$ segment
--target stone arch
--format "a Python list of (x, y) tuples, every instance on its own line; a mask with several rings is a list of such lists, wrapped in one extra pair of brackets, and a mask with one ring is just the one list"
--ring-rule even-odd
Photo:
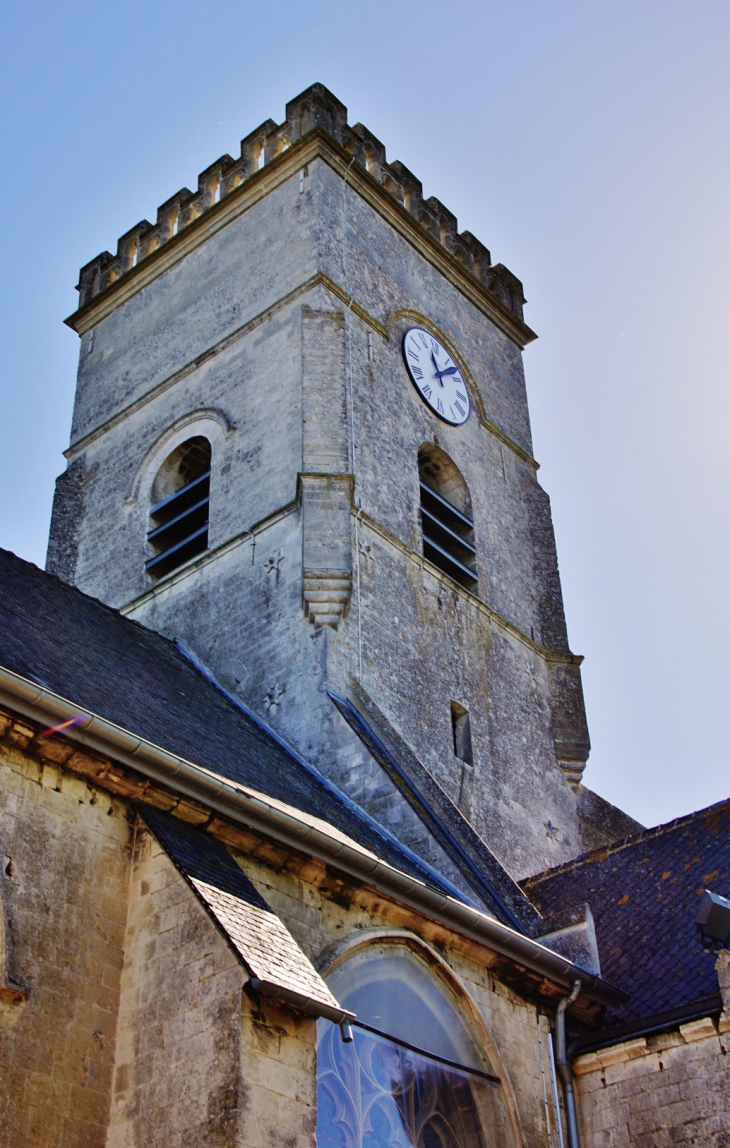
[(201, 435), (210, 441), (212, 456), (212, 469), (217, 469), (226, 439), (235, 433), (236, 427), (224, 411), (217, 408), (205, 408), (193, 411), (175, 421), (159, 436), (148, 450), (138, 469), (128, 498), (128, 502), (139, 502), (149, 505), (152, 499), (152, 487), (159, 470), (165, 461), (174, 450), (188, 439)]
[(460, 470), (452, 458), (435, 443), (426, 442), (418, 450), (418, 464), (423, 556), (441, 571), (471, 592), (476, 592), (478, 581), (472, 502), (468, 486)]
[(168, 454), (155, 474), (151, 485), (145, 561), (145, 572), (154, 580), (164, 577), (205, 553), (209, 548), (209, 531), (212, 447), (209, 439), (202, 433), (187, 438)]
[(507, 1119), (510, 1148), (525, 1148), (525, 1140), (514, 1089), (501, 1054), (483, 1015), (463, 981), (442, 956), (420, 937), (406, 930), (374, 927), (370, 929), (360, 930), (328, 947), (314, 962), (319, 972), (325, 979), (357, 954), (368, 948), (380, 945), (405, 946), (424, 963), (452, 998), (463, 1021), (483, 1053), (494, 1074), (499, 1076)]
[(151, 500), (154, 504), (171, 495), (210, 468), (212, 457), (212, 449), (210, 441), (206, 435), (198, 434), (187, 438), (167, 455), (153, 480), (151, 490)]
[(150, 447), (138, 470), (129, 504), (138, 503), (141, 557), (148, 577), (156, 581), (210, 550), (210, 508), (215, 506), (216, 477), (220, 470), (225, 441), (235, 432), (235, 427), (223, 411), (215, 407), (188, 413), (166, 429)]
[(418, 453), (419, 476), (438, 494), (454, 506), (463, 514), (473, 520), (473, 512), (470, 491), (462, 473), (451, 457), (435, 443), (427, 442), (420, 447)]

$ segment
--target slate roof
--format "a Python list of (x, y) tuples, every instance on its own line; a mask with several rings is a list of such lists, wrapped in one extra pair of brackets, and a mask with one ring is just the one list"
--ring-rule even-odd
[(159, 810), (142, 806), (139, 811), (158, 840), (192, 888), (240, 958), (259, 990), (290, 1001), (317, 1015), (323, 1015), (338, 1022), (351, 1014), (341, 1008), (325, 983), (288, 930), (221, 842)]
[(717, 996), (719, 991), (714, 956), (699, 943), (695, 925), (700, 895), (705, 888), (726, 895), (730, 894), (730, 799), (582, 856), (559, 867), (521, 882), (523, 889), (543, 913), (553, 913), (587, 901), (594, 917), (603, 978), (633, 994), (630, 1002), (619, 1011), (607, 1014), (607, 1025), (642, 1020)]
[(285, 745), (269, 729), (197, 668), (176, 644), (12, 554), (0, 548), (0, 665), (174, 754), (325, 821), (396, 868), (463, 902), (468, 899)]

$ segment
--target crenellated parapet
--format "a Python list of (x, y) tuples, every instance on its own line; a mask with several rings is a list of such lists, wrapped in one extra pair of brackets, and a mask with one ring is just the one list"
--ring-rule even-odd
[(315, 84), (286, 105), (286, 118), (280, 125), (269, 119), (241, 141), (240, 157), (222, 156), (200, 174), (196, 193), (183, 188), (158, 208), (156, 223), (142, 220), (119, 239), (115, 256), (106, 250), (81, 268), (78, 286), (80, 310), (154, 256), (158, 250), (176, 242), (202, 215), (221, 210), (242, 185), (256, 178), (284, 153), (317, 130), (332, 138), (363, 170), (456, 260), (521, 321), (524, 300), (522, 284), (504, 265), (492, 265), (489, 250), (469, 232), (459, 233), (457, 219), (435, 196), (424, 200), (421, 182), (399, 161), (387, 162), (385, 146), (362, 124), (347, 125), (347, 108), (321, 84)]

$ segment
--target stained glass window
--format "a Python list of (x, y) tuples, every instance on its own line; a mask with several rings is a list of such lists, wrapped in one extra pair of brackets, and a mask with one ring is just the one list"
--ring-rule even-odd
[(317, 1148), (505, 1148), (508, 1142), (501, 1087), (443, 985), (405, 945), (378, 945), (362, 951), (337, 969), (327, 981), (343, 1006), (358, 1014), (351, 1043), (343, 1043), (337, 1027), (326, 1021), (319, 1021)]

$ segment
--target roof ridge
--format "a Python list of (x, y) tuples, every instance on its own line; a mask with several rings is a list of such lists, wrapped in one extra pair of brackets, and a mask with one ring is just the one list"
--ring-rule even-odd
[(523, 879), (519, 883), (523, 889), (531, 884), (572, 869), (589, 861), (614, 854), (637, 843), (658, 837), (706, 815), (723, 807), (730, 807), (730, 797), (690, 813), (682, 815), (668, 822), (644, 829), (638, 833), (622, 838), (608, 844), (580, 854), (566, 862)]
[(257, 715), (239, 698), (222, 685), (206, 665), (200, 660), (196, 654), (177, 641), (177, 648), (196, 670), (234, 706), (238, 709), (266, 735), (274, 741), (289, 755), (344, 805), (373, 827), (412, 861), (416, 862), (426, 873), (434, 876), (441, 885), (449, 888), (450, 894), (462, 902), (475, 907), (472, 901), (446, 877), (392, 833), (302, 756), (282, 738), (262, 719)]

